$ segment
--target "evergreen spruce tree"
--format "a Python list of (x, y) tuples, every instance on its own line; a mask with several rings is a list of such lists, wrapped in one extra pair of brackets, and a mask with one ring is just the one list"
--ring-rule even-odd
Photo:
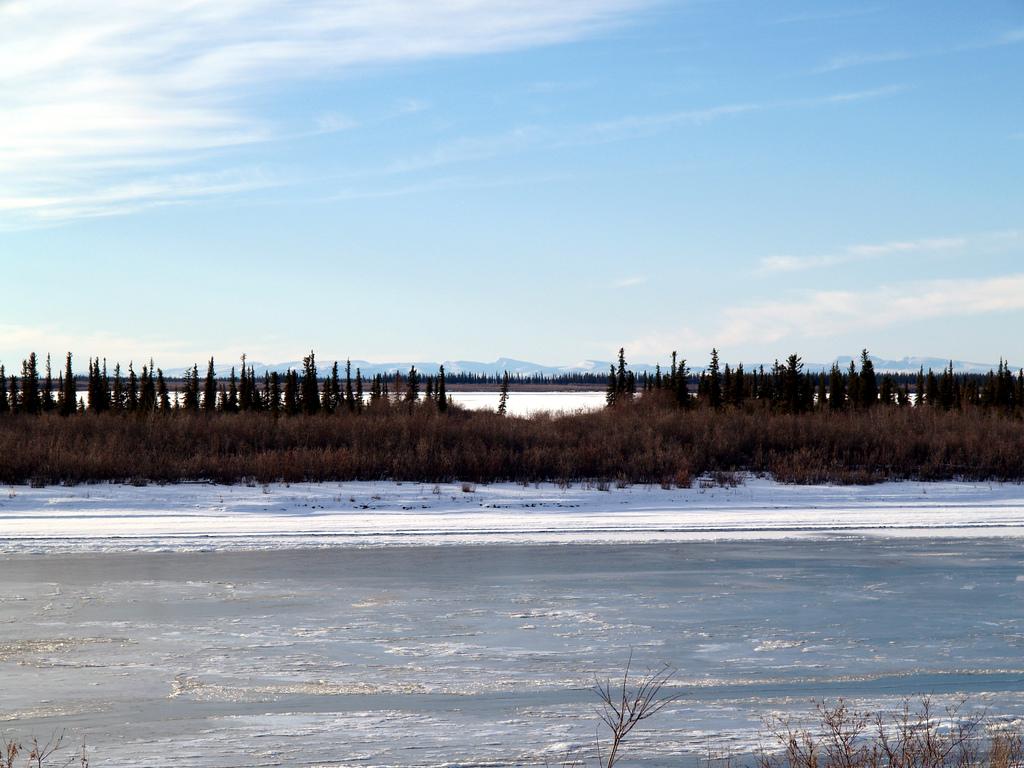
[(101, 412), (105, 410), (105, 404), (109, 402), (111, 411), (122, 412), (126, 406), (126, 399), (124, 382), (119, 363), (115, 364), (112, 395), (108, 401), (102, 397), (102, 378), (98, 358), (95, 365), (95, 394), (90, 386), (90, 407), (92, 409), (95, 396), (95, 412)]
[(43, 412), (49, 412), (55, 409), (55, 403), (53, 391), (53, 381), (51, 365), (51, 357), (48, 352), (46, 359), (44, 383), (43, 383), (41, 408)]
[[(360, 368), (357, 367), (355, 381), (356, 381), (355, 404), (357, 413), (361, 413), (364, 407), (364, 383)], [(442, 390), (443, 388), (443, 365), (442, 368)]]
[(420, 383), (420, 375), (414, 366), (412, 366), (407, 377), (407, 384), (405, 400), (411, 405), (415, 403), (419, 399)]
[(676, 403), (683, 409), (688, 409), (692, 406), (692, 401), (689, 394), (689, 378), (690, 374), (687, 364), (686, 359), (682, 359), (677, 366), (676, 353), (673, 351), (672, 374), (671, 378), (673, 386)]
[(747, 388), (746, 376), (742, 362), (737, 365), (733, 373), (733, 380), (731, 398), (730, 403), (738, 408), (742, 406), (746, 398)]
[(793, 354), (787, 358), (787, 362), (782, 374), (782, 406), (787, 413), (800, 413), (804, 410), (805, 400), (803, 393), (804, 384), (803, 363), (799, 355)]
[(157, 404), (161, 412), (166, 413), (171, 410), (171, 404), (168, 387), (161, 368), (157, 368), (156, 389)]
[(142, 413), (150, 413), (156, 409), (157, 403), (155, 381), (153, 374), (153, 363), (151, 359), (149, 366), (143, 366), (140, 382), (139, 408)]
[(347, 358), (346, 363), (345, 403), (346, 407), (349, 412), (354, 412), (356, 408), (355, 398), (353, 390), (353, 385), (351, 371), (351, 360)]
[(239, 410), (239, 399), (238, 384), (236, 376), (235, 368), (232, 366), (223, 410), (228, 413), (237, 413)]
[(448, 398), (446, 388), (446, 377), (444, 365), (440, 365), (439, 369), (437, 389), (437, 406), (439, 411), (443, 413), (447, 411), (448, 405)]
[(881, 385), (879, 391), (879, 399), (882, 405), (892, 405), (896, 403), (897, 390), (895, 382), (891, 373), (885, 373), (882, 378)]
[(382, 376), (378, 373), (373, 376), (371, 383), (369, 399), (371, 406), (378, 404), (381, 400), (383, 396), (383, 387)]
[[(953, 369), (951, 361), (949, 367), (944, 370), (939, 383), (939, 402), (943, 410), (952, 410), (955, 401)], [(989, 382), (994, 384), (994, 377), (991, 371), (989, 373)], [(994, 386), (990, 388), (990, 392), (994, 392)]]
[(103, 404), (102, 399), (99, 395), (99, 389), (100, 385), (99, 376), (99, 360), (98, 356), (94, 361), (90, 356), (89, 361), (89, 379), (88, 390), (89, 412), (96, 414), (103, 412)]
[(5, 368), (3, 365), (0, 365), (0, 415), (9, 413), (11, 410), (11, 405), (8, 392), (8, 387)]
[(256, 386), (254, 372), (247, 370), (247, 359), (245, 353), (241, 357), (241, 365), (238, 395), (238, 410), (241, 412), (247, 412), (251, 410), (257, 410), (256, 399)]
[[(72, 355), (69, 351), (66, 355), (65, 369), (62, 379), (62, 392), (60, 412), (62, 416), (70, 416), (75, 412), (76, 406), (76, 384), (72, 366)], [(2, 378), (2, 373), (0, 373), (0, 378)]]
[(249, 379), (251, 392), (250, 401), (250, 409), (258, 412), (265, 410), (265, 398), (268, 390), (269, 376), (267, 372), (264, 373), (264, 385), (262, 391), (257, 384), (254, 366), (250, 364), (249, 369)]
[(42, 409), (42, 402), (40, 394), (39, 379), (36, 353), (32, 352), (27, 359), (23, 361), (21, 391), (21, 410), (28, 414), (39, 414)]
[(90, 356), (88, 363), (87, 392), (88, 402), (88, 410), (95, 413), (100, 411), (100, 406), (98, 394), (98, 366)]
[(19, 379), (12, 374), (9, 379), (9, 391), (10, 411), (13, 413), (19, 413), (22, 409), (22, 400), (20, 392)]
[(329, 376), (324, 378), (322, 383), (320, 399), (321, 403), (321, 408), (324, 413), (332, 414), (335, 410), (334, 400), (332, 390), (331, 378)]
[(925, 404), (925, 393), (926, 391), (925, 378), (923, 370), (923, 366), (921, 366), (916, 378), (915, 389), (915, 393), (916, 399), (915, 406), (919, 407)]
[(214, 357), (209, 358), (207, 371), (203, 386), (203, 393), (202, 408), (207, 413), (213, 413), (217, 407), (217, 383), (216, 379)]
[(497, 412), (500, 416), (505, 416), (507, 413), (507, 406), (509, 391), (509, 378), (508, 371), (506, 370), (503, 377), (499, 397), (499, 402)]
[(186, 371), (186, 378), (184, 385), (183, 407), (190, 412), (198, 412), (201, 406), (200, 399), (198, 368), (197, 364), (194, 364), (190, 372)]
[(311, 350), (308, 356), (303, 358), (303, 370), (300, 395), (302, 411), (308, 415), (316, 414), (320, 409), (318, 374), (313, 351)]
[(100, 409), (104, 412), (111, 410), (111, 383), (108, 375), (106, 358), (103, 358), (102, 367), (99, 371), (99, 391)]
[(859, 375), (858, 389), (860, 403), (864, 408), (869, 408), (875, 405), (878, 400), (878, 386), (877, 377), (867, 349), (863, 349), (861, 356), (861, 369)]
[(280, 376), (277, 371), (269, 372), (269, 380), (267, 386), (267, 408), (274, 417), (279, 416), (282, 410), (282, 391), (281, 387)]
[(859, 406), (861, 401), (860, 394), (860, 378), (856, 369), (855, 363), (851, 360), (847, 374), (847, 398), (849, 403), (854, 407)]
[(837, 362), (833, 363), (829, 377), (828, 406), (829, 410), (834, 412), (844, 410), (846, 406), (847, 397), (846, 388), (846, 380)]
[(289, 369), (285, 376), (283, 402), (283, 408), (285, 413), (290, 416), (297, 415), (301, 410), (298, 374), (294, 369)]
[(931, 368), (927, 375), (925, 389), (926, 387), (926, 394), (925, 398), (928, 405), (934, 407), (940, 407), (941, 401), (938, 379)]
[[(90, 357), (89, 361), (86, 399), (88, 412), (95, 413), (100, 413), (104, 411), (104, 404), (100, 395), (101, 383), (99, 364), (99, 359), (94, 360)], [(120, 372), (119, 365), (115, 365), (114, 374), (111, 385), (112, 391), (107, 401), (110, 406), (109, 410), (117, 412), (119, 408), (119, 395), (122, 390), (122, 383), (119, 376)]]
[(331, 411), (340, 408), (342, 399), (339, 370), (337, 361), (333, 362), (329, 383), (329, 389), (331, 405)]
[(606, 406), (611, 407), (615, 405), (617, 401), (618, 390), (616, 372), (614, 366), (611, 366), (608, 378), (608, 382), (606, 390)]
[(129, 372), (127, 380), (125, 409), (132, 414), (138, 410), (139, 402), (139, 397), (138, 378), (134, 371), (132, 361), (129, 364)]
[(627, 366), (624, 353), (624, 348), (620, 348), (618, 355), (618, 366), (615, 373), (616, 383), (616, 390), (617, 398), (630, 397), (628, 382), (628, 377)]
[(719, 357), (717, 349), (713, 349), (710, 364), (707, 371), (707, 392), (708, 402), (711, 407), (717, 410), (722, 407), (722, 386), (721, 375), (719, 367)]
[(909, 388), (906, 384), (899, 388), (898, 387), (897, 396), (897, 405), (902, 408), (910, 405), (911, 401)]

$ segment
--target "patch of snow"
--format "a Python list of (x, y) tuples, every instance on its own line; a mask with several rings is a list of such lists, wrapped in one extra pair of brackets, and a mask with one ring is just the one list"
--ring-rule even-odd
[(251, 486), (221, 486), (195, 483), (161, 486), (95, 485), (41, 488), (17, 487), (0, 494), (0, 550), (109, 549), (285, 548), (347, 545), (513, 543), (629, 542), (852, 536), (949, 537), (1024, 536), (1024, 485), (977, 483), (890, 483), (871, 486), (793, 486), (750, 477), (736, 488), (695, 488), (666, 490), (651, 485), (599, 491), (588, 485), (477, 485), (473, 493), (463, 493), (460, 484), (369, 482)]

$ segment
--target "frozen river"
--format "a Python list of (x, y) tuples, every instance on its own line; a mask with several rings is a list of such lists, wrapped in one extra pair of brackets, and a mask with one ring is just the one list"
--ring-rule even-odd
[(839, 532), (794, 539), (641, 543), (335, 547), (302, 549), (133, 552), (91, 550), (43, 553), (10, 549), (0, 557), (0, 713), (4, 734), (48, 734), (59, 728), (93, 746), (93, 766), (129, 766), (498, 765), (553, 762), (569, 744), (590, 745), (595, 732), (594, 697), (587, 689), (596, 676), (617, 674), (632, 649), (636, 666), (672, 663), (680, 699), (633, 739), (629, 764), (676, 765), (711, 750), (743, 753), (756, 744), (760, 718), (770, 711), (808, 711), (811, 698), (844, 696), (863, 706), (894, 706), (902, 696), (929, 691), (944, 699), (961, 692), (998, 714), (1024, 713), (1024, 539), (998, 536), (896, 538)]

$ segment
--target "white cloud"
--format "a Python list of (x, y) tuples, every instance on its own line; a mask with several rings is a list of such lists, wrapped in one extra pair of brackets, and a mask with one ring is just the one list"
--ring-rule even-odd
[(821, 73), (830, 72), (853, 67), (877, 63), (882, 63), (907, 60), (914, 56), (906, 51), (888, 51), (890, 52), (848, 54), (835, 56), (814, 71)]
[(3, 346), (0, 350), (0, 363), (4, 364), (8, 374), (20, 366), (21, 360), (34, 350), (45, 359), (46, 354), (51, 353), (54, 371), (62, 369), (66, 351), (75, 353), (74, 368), (76, 372), (85, 370), (87, 357), (91, 355), (104, 355), (112, 364), (119, 360), (124, 366), (130, 361), (147, 361), (151, 355), (158, 366), (169, 367), (160, 360), (181, 360), (187, 352), (186, 345), (180, 342), (164, 338), (140, 338), (104, 332), (70, 333), (64, 328), (52, 326), (32, 326), (13, 324), (0, 324), (0, 337), (3, 341)]
[(844, 8), (832, 10), (812, 11), (793, 14), (778, 18), (770, 23), (777, 24), (788, 24), (827, 21), (839, 21), (879, 12), (881, 7)]
[(325, 113), (318, 116), (315, 121), (317, 129), (322, 132), (336, 132), (345, 130), (349, 130), (358, 126), (358, 122), (352, 118), (345, 115), (334, 113)]
[[(273, 139), (289, 132), (262, 114), (250, 113), (240, 95), (257, 92), (282, 81), (341, 75), (368, 65), (510, 50), (579, 39), (621, 22), (626, 14), (648, 4), (649, 0), (432, 0), (368, 0), (291, 2), (287, 0), (140, 0), (128, 4), (115, 0), (69, 3), (62, 0), (9, 0), (0, 6), (0, 197), (47, 201), (94, 188), (134, 182), (133, 177), (216, 150)], [(348, 128), (348, 118), (323, 116), (320, 130)], [(37, 209), (22, 205), (18, 216), (31, 217)], [(412, 112), (422, 106), (409, 101)]]
[(826, 96), (816, 100), (811, 100), (812, 103), (830, 104), (835, 104), (867, 100), (889, 96), (908, 91), (910, 87), (904, 84), (894, 84), (877, 88), (858, 91), (838, 93)]
[(674, 333), (635, 339), (626, 345), (636, 356), (663, 356), (667, 350), (676, 349), (703, 354), (713, 347), (724, 348), (755, 345), (762, 348), (783, 340), (826, 339), (858, 331), (887, 329), (916, 321), (946, 317), (961, 317), (1024, 310), (1024, 274), (1012, 274), (990, 278), (920, 281), (881, 286), (863, 291), (812, 291), (787, 301), (759, 302), (723, 308), (714, 327), (704, 330), (685, 327)]
[(1018, 44), (1024, 41), (1024, 28), (1014, 28), (987, 38), (969, 41), (946, 47), (928, 50), (908, 51), (902, 50), (875, 52), (864, 52), (836, 55), (812, 71), (819, 73), (827, 73), (867, 65), (902, 61), (989, 49)]
[[(162, 176), (136, 179), (92, 189), (63, 191), (55, 194), (39, 194), (32, 196), (0, 196), (0, 231), (30, 224), (17, 218), (17, 214), (27, 212), (31, 214), (31, 222), (35, 223), (126, 214), (157, 206), (178, 205), (216, 196), (254, 191), (280, 185), (284, 182), (258, 170), (235, 170), (213, 173), (171, 174)], [(13, 220), (4, 214), (14, 214)]]
[(880, 258), (886, 256), (911, 253), (934, 252), (961, 248), (968, 242), (963, 238), (928, 238), (912, 241), (892, 241), (887, 243), (855, 245), (849, 246), (837, 253), (802, 257), (787, 255), (768, 256), (761, 259), (761, 270), (765, 272), (789, 272), (840, 265), (855, 262)]
[(938, 280), (879, 287), (865, 291), (816, 291), (795, 301), (762, 303), (725, 310), (721, 327), (714, 334), (715, 343), (725, 346), (755, 342), (768, 343), (787, 338), (828, 338), (860, 329), (882, 329), (905, 323), (932, 318), (966, 316), (1024, 309), (1024, 273), (999, 277), (968, 280)]
[(932, 254), (952, 252), (962, 252), (969, 248), (977, 255), (1003, 251), (1024, 241), (1024, 231), (1008, 230), (972, 236), (935, 237), (870, 244), (851, 245), (835, 253), (808, 256), (778, 255), (764, 257), (760, 261), (760, 272), (792, 272), (831, 267), (895, 256), (914, 254)]
[(614, 285), (618, 288), (623, 288), (632, 287), (644, 284), (648, 282), (648, 278), (645, 276), (630, 276), (616, 281)]

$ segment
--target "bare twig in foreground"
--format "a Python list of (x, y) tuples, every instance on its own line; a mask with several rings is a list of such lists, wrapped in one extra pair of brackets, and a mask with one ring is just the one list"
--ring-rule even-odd
[(641, 722), (653, 716), (677, 699), (679, 695), (666, 695), (661, 692), (675, 670), (667, 664), (657, 670), (649, 671), (631, 684), (630, 673), (632, 658), (631, 654), (620, 682), (613, 685), (610, 679), (596, 685), (594, 689), (602, 702), (597, 714), (610, 731), (610, 744), (606, 754), (602, 754), (600, 738), (597, 743), (599, 765), (603, 768), (612, 768), (618, 761), (621, 747), (628, 734)]

